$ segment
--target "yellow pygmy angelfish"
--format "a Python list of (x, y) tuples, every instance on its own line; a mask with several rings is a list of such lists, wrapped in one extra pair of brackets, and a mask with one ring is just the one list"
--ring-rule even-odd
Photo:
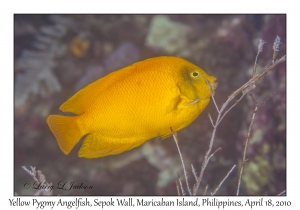
[(217, 86), (216, 78), (207, 74), (204, 70), (186, 60), (178, 57), (168, 56), (162, 56), (148, 59), (138, 62), (109, 74), (88, 85), (76, 93), (68, 100), (59, 107), (60, 111), (73, 113), (77, 116), (48, 115), (47, 122), (56, 139), (61, 150), (67, 155), (84, 135), (86, 135), (78, 154), (79, 157), (90, 158), (96, 158), (105, 156), (118, 154), (132, 149), (139, 146), (148, 140), (158, 137), (165, 138), (171, 135), (171, 126), (174, 131), (179, 131), (193, 122), (205, 108), (208, 104), (211, 96), (211, 92), (207, 83), (209, 82), (213, 92)]

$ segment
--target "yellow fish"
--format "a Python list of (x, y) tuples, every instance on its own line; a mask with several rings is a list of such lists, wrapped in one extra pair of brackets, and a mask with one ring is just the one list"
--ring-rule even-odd
[(209, 103), (211, 95), (207, 82), (209, 82), (213, 92), (217, 86), (216, 78), (207, 74), (204, 70), (182, 58), (170, 56), (162, 56), (141, 61), (111, 73), (99, 79), (80, 90), (68, 100), (59, 107), (60, 111), (73, 113), (77, 116), (48, 115), (47, 122), (56, 139), (61, 150), (67, 155), (84, 135), (85, 138), (77, 156), (87, 158), (95, 158), (122, 153), (139, 146), (148, 140), (158, 137), (165, 138), (171, 135), (171, 126), (174, 131), (179, 131), (193, 122), (205, 108)]

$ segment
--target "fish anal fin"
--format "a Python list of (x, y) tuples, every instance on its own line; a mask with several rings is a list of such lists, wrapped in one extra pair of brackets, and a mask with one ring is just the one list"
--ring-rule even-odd
[(83, 142), (83, 143), (78, 153), (78, 156), (84, 158), (97, 158), (106, 156), (110, 155), (114, 155), (122, 153), (122, 152), (130, 150), (141, 145), (145, 141), (131, 141), (120, 139), (114, 139), (106, 138), (102, 136), (98, 133), (92, 133), (88, 135), (87, 135)]

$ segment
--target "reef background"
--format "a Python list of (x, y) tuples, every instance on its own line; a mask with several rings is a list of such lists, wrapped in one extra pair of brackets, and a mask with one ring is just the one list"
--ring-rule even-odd
[[(113, 71), (140, 60), (161, 55), (172, 55), (182, 57), (196, 64), (218, 79), (219, 84), (215, 96), (219, 108), (229, 95), (248, 80), (251, 76), (260, 38), (266, 41), (264, 48), (258, 59), (258, 73), (272, 62), (273, 42), (277, 35), (281, 37), (279, 57), (286, 54), (286, 15), (280, 15), (14, 15), (14, 183), (14, 191), (19, 195), (34, 195), (35, 189), (24, 189), (23, 185), (25, 181), (34, 181), (20, 166), (34, 166), (45, 174), (47, 181), (54, 184), (53, 195), (177, 195), (176, 183), (177, 173), (184, 179), (178, 152), (172, 137), (165, 140), (152, 140), (137, 148), (119, 155), (95, 159), (82, 159), (77, 157), (80, 142), (67, 157), (61, 152), (53, 135), (47, 125), (45, 119), (50, 114), (60, 114), (59, 106), (81, 88), (93, 81)], [(253, 93), (258, 102), (263, 102), (271, 93), (275, 92), (258, 111), (247, 152), (247, 160), (243, 174), (240, 195), (276, 195), (286, 189), (286, 64), (282, 63), (264, 77), (256, 86)], [(224, 118), (218, 129), (213, 149), (222, 148), (210, 161), (204, 175), (199, 194), (203, 193), (205, 184), (209, 184), (208, 193), (212, 192), (235, 163), (237, 166), (218, 191), (217, 195), (234, 195), (236, 191), (239, 171), (246, 136), (252, 112), (255, 105), (248, 95)], [(209, 112), (215, 120), (216, 111), (212, 101), (195, 122), (178, 133), (179, 144), (185, 163), (191, 187), (195, 182), (191, 168), (191, 163), (199, 174), (204, 155), (207, 149), (213, 128), (208, 117)], [(61, 190), (57, 188), (59, 181), (70, 183), (75, 181), (79, 185), (93, 186), (92, 189)]]

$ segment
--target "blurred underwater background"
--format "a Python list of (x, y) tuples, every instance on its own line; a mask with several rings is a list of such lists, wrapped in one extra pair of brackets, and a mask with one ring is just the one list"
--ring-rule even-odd
[[(157, 139), (149, 141), (139, 147), (122, 154), (95, 159), (83, 159), (76, 156), (81, 144), (80, 142), (67, 157), (62, 153), (54, 137), (46, 123), (46, 117), (50, 114), (61, 114), (58, 107), (80, 89), (111, 72), (143, 59), (164, 55), (173, 55), (187, 59), (218, 79), (218, 88), (214, 96), (219, 108), (230, 94), (251, 78), (259, 40), (264, 39), (266, 43), (258, 58), (257, 72), (260, 72), (272, 62), (273, 42), (277, 35), (281, 37), (281, 44), (278, 58), (286, 54), (286, 15), (195, 15), (131, 15), (127, 14), (117, 15), (14, 15), (14, 192), (20, 195), (33, 195), (36, 189), (24, 189), (24, 181), (34, 182), (21, 166), (33, 166), (42, 171), (48, 182), (52, 182), (54, 186), (53, 195), (177, 195), (176, 181), (178, 173), (184, 183), (183, 171), (177, 148), (172, 137), (163, 140)], [(286, 189), (286, 63), (281, 63), (256, 84), (253, 94), (258, 102), (262, 102), (274, 93), (257, 112), (246, 156), (248, 160), (245, 164), (240, 191), (240, 195), (276, 195)], [(208, 194), (214, 190), (233, 165), (237, 166), (220, 188), (217, 195), (235, 195), (237, 187), (239, 170), (248, 129), (255, 105), (251, 97), (247, 96), (231, 110), (218, 127), (213, 149), (222, 148), (211, 159), (206, 169), (198, 194), (203, 194), (204, 188), (208, 183)], [(215, 120), (217, 112), (212, 101), (202, 114), (188, 127), (178, 132), (179, 145), (183, 156), (191, 187), (195, 182), (191, 168), (192, 163), (199, 175), (205, 153), (208, 147), (213, 128), (208, 117), (209, 112)], [(61, 182), (75, 182), (80, 185), (93, 186), (92, 189), (78, 189), (66, 190), (58, 189), (57, 184)]]

